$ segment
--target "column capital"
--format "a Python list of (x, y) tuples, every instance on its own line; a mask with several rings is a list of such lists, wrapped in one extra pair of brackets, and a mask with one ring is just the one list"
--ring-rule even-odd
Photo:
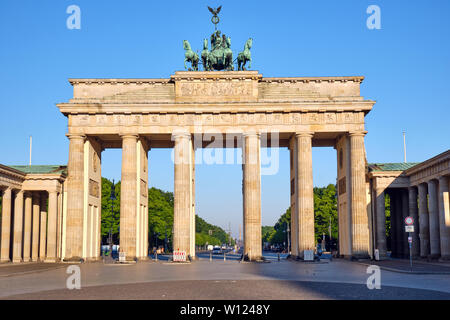
[(296, 132), (295, 135), (295, 137), (307, 137), (312, 138), (314, 134), (314, 132)]
[(248, 137), (253, 136), (253, 137), (255, 136), (259, 138), (261, 134), (258, 132), (243, 132), (242, 135), (243, 137), (247, 137), (248, 135)]
[(440, 184), (443, 183), (447, 182), (449, 178), (448, 176), (441, 176), (437, 178), (439, 179), (438, 180)]
[(74, 140), (78, 139), (81, 140), (85, 140), (87, 136), (83, 134), (77, 134), (71, 133), (67, 133), (66, 136), (70, 140), (74, 139)]
[(191, 133), (187, 132), (173, 132), (172, 135), (172, 140), (178, 140), (176, 139), (186, 138), (191, 139)]
[(123, 139), (128, 138), (132, 138), (137, 140), (139, 137), (139, 135), (138, 134), (128, 133), (122, 133), (118, 135)]
[(351, 137), (354, 136), (360, 136), (364, 137), (367, 133), (369, 131), (351, 131), (347, 134)]

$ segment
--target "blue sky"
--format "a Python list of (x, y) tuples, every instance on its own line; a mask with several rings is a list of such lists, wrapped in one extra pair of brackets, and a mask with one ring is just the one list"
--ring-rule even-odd
[[(450, 2), (446, 0), (423, 1), (335, 0), (309, 1), (164, 1), (44, 0), (3, 0), (0, 4), (0, 164), (28, 164), (28, 137), (33, 134), (33, 164), (66, 164), (68, 156), (67, 121), (54, 104), (67, 101), (73, 93), (67, 78), (167, 78), (176, 70), (183, 70), (182, 39), (188, 39), (195, 50), (201, 50), (202, 40), (214, 31), (206, 5), (215, 7), (222, 4), (220, 30), (231, 37), (234, 54), (242, 50), (247, 37), (253, 37), (252, 68), (265, 76), (341, 76), (362, 75), (366, 77), (361, 88), (362, 96), (378, 101), (367, 117), (366, 149), (369, 162), (403, 162), (403, 131), (407, 132), (407, 161), (421, 161), (449, 149), (450, 133), (448, 122), (450, 112), (448, 99), (450, 66), (450, 26), (448, 22)], [(235, 236), (242, 220), (241, 165), (198, 165), (197, 170), (197, 209), (199, 215), (227, 229), (229, 221)], [(287, 150), (280, 150), (280, 173), (262, 177), (262, 224), (273, 224), (289, 205), (289, 163)], [(150, 156), (149, 184), (165, 190), (173, 190), (173, 166), (170, 160), (170, 150), (151, 150)], [(319, 187), (336, 181), (336, 152), (331, 148), (313, 148), (314, 184)], [(104, 177), (120, 179), (121, 150), (107, 150), (103, 154), (102, 169)], [(67, 7), (74, 4), (81, 8), (81, 30), (70, 30), (66, 28)], [(373, 4), (381, 8), (381, 30), (370, 30), (366, 27), (367, 7)]]

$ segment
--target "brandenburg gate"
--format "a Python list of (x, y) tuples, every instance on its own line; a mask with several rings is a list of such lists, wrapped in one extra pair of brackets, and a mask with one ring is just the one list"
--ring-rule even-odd
[(205, 133), (222, 138), (225, 147), (242, 148), (243, 186), (244, 255), (250, 260), (259, 260), (262, 255), (261, 232), (261, 204), (260, 147), (273, 147), (275, 139), (278, 146), (290, 148), (291, 232), (292, 255), (303, 258), (305, 250), (313, 250), (315, 246), (313, 192), (312, 147), (332, 147), (336, 148), (340, 254), (349, 257), (368, 257), (371, 249), (369, 226), (364, 138), (365, 134), (364, 119), (375, 103), (360, 96), (360, 86), (364, 77), (311, 77), (265, 78), (256, 71), (180, 71), (165, 79), (70, 79), (75, 95), (68, 102), (58, 104), (59, 109), (68, 119), (69, 159), (66, 186), (66, 218), (63, 229), (62, 258), (66, 261), (99, 258), (101, 199), (101, 152), (107, 148), (122, 148), (122, 170), (120, 204), (120, 247), (128, 260), (146, 259), (148, 254), (148, 151), (152, 148), (174, 148), (174, 218), (173, 247), (195, 258), (195, 167), (194, 150), (206, 146), (194, 143), (194, 136)]

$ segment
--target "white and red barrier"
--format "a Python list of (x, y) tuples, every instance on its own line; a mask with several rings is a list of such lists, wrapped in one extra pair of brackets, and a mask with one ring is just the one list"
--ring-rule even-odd
[(173, 254), (173, 261), (176, 262), (185, 262), (186, 260), (186, 251), (174, 251)]

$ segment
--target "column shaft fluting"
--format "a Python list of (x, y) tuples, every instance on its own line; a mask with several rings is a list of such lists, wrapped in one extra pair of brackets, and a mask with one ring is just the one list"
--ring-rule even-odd
[(2, 198), (2, 209), (1, 216), (2, 214), (1, 225), (1, 245), (0, 262), (10, 262), (10, 249), (11, 227), (11, 211), (12, 191), (10, 187), (4, 190)]
[(50, 191), (48, 199), (48, 222), (47, 241), (47, 245), (46, 260), (50, 262), (56, 261), (57, 255), (57, 224), (59, 223), (57, 220), (58, 212), (58, 195), (56, 191)]
[(83, 192), (84, 186), (83, 176), (84, 178), (84, 148), (85, 136), (81, 135), (68, 135), (70, 141), (69, 148), (68, 174), (67, 183), (67, 207), (66, 230), (66, 243), (64, 256), (66, 261), (78, 260), (82, 259), (83, 235), (84, 198)]
[(416, 187), (411, 187), (408, 189), (409, 197), (409, 216), (413, 217), (414, 223), (414, 232), (411, 234), (412, 238), (412, 256), (417, 258), (420, 254), (419, 226), (418, 202), (418, 192)]
[(439, 214), (440, 236), (441, 258), (446, 260), (450, 260), (450, 223), (449, 184), (449, 180), (447, 176), (439, 177), (439, 198), (438, 196), (439, 204)]
[(32, 255), (31, 257), (32, 261), (38, 261), (39, 252), (40, 228), (40, 195), (37, 193), (33, 193), (33, 212), (32, 233), (32, 241), (31, 245), (32, 249)]
[(298, 188), (296, 201), (298, 209), (297, 215), (298, 227), (298, 255), (303, 259), (305, 250), (315, 250), (314, 213), (313, 177), (312, 164), (312, 133), (301, 133), (296, 134), (297, 150), (296, 160), (297, 162), (297, 171), (296, 184)]
[(418, 184), (419, 206), (419, 226), (420, 248), (420, 256), (425, 259), (430, 253), (430, 246), (429, 223), (429, 218), (427, 200), (427, 184)]
[(430, 254), (431, 258), (438, 258), (440, 255), (440, 246), (439, 223), (439, 213), (438, 202), (437, 185), (435, 180), (428, 181), (428, 198), (429, 216), (430, 250)]
[(23, 241), (23, 262), (27, 262), (31, 261), (31, 248), (32, 226), (32, 194), (27, 192), (25, 194), (24, 192), (25, 204), (24, 220)]
[(125, 252), (126, 260), (131, 261), (136, 258), (136, 237), (137, 205), (138, 198), (137, 195), (137, 143), (138, 135), (124, 135), (122, 138), (122, 170), (120, 204), (120, 251)]
[(385, 203), (385, 199), (384, 188), (376, 188), (376, 224), (377, 248), (379, 252), (380, 257), (384, 257), (387, 255), (386, 222)]
[(39, 251), (39, 258), (42, 262), (46, 259), (47, 235), (47, 194), (43, 194), (41, 195), (40, 204), (40, 230)]
[(22, 252), (23, 248), (22, 247), (23, 225), (23, 211), (24, 195), (23, 191), (18, 191), (15, 197), (14, 208), (14, 232), (13, 255), (13, 261), (14, 263), (23, 261), (22, 256)]
[(192, 211), (191, 204), (191, 182), (192, 169), (190, 164), (192, 155), (191, 154), (191, 137), (189, 133), (182, 133), (178, 134), (174, 134), (173, 139), (175, 140), (174, 153), (174, 223), (173, 227), (174, 231), (173, 238), (173, 251), (184, 251), (187, 255), (191, 255), (191, 226), (192, 222), (191, 211)]
[(244, 255), (248, 257), (249, 260), (259, 260), (262, 255), (261, 230), (261, 187), (260, 164), (260, 135), (256, 133), (247, 133), (243, 135), (243, 155), (244, 159), (243, 168), (243, 185), (244, 219)]
[(365, 171), (365, 156), (364, 137), (365, 133), (361, 132), (350, 133), (350, 145), (351, 175), (351, 210), (352, 232), (352, 256), (365, 258), (369, 256), (369, 234), (367, 210), (366, 186)]

